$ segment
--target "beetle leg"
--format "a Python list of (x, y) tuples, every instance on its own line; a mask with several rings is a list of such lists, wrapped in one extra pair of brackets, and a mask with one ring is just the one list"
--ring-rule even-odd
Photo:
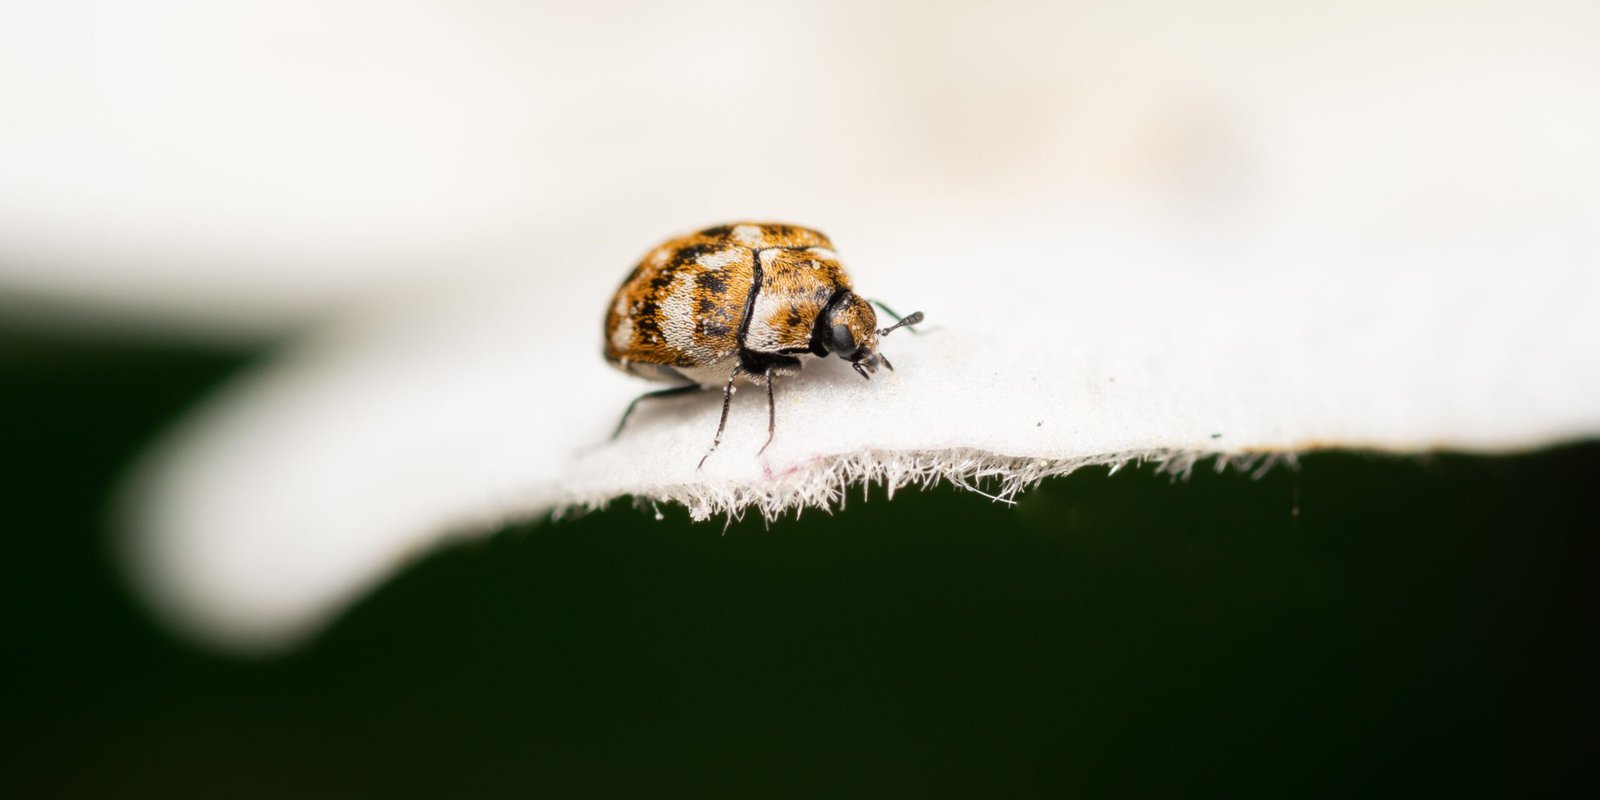
[(773, 367), (769, 366), (764, 373), (767, 389), (767, 397), (769, 405), (769, 435), (763, 446), (758, 452), (758, 458), (772, 442), (775, 434), (775, 404), (774, 389), (775, 377)]
[(697, 471), (703, 468), (704, 461), (718, 448), (724, 432), (731, 405), (731, 400), (733, 396), (735, 380), (741, 372), (741, 368), (736, 364), (725, 386), (722, 410), (718, 428), (715, 435), (713, 443), (702, 458), (697, 466)]
[(688, 385), (674, 387), (648, 392), (635, 398), (628, 406), (618, 423), (611, 437), (613, 441), (620, 436), (627, 422), (641, 400), (673, 396), (701, 390), (700, 386), (696, 384)]

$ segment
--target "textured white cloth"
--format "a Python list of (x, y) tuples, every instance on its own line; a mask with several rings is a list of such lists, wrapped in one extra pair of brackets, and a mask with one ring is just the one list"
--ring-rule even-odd
[(270, 644), (292, 638), (398, 564), (444, 539), (571, 505), (595, 506), (624, 495), (685, 503), (695, 516), (837, 504), (852, 483), (946, 478), (1002, 496), (1031, 481), (1088, 463), (1151, 459), (1187, 467), (1198, 454), (1290, 453), (1317, 447), (1508, 450), (1600, 433), (1599, 273), (1572, 260), (1523, 259), (1515, 242), (1468, 241), (1437, 247), (1357, 236), (1272, 248), (1166, 245), (1096, 232), (1084, 243), (1021, 220), (1022, 228), (918, 239), (915, 230), (884, 231), (879, 258), (853, 258), (858, 285), (928, 313), (925, 334), (889, 336), (883, 346), (898, 368), (865, 382), (834, 358), (778, 385), (778, 436), (762, 459), (767, 410), (759, 389), (738, 394), (722, 447), (696, 472), (720, 411), (716, 394), (664, 400), (641, 410), (614, 444), (605, 439), (629, 399), (652, 386), (611, 371), (598, 357), (600, 311), (627, 262), (589, 265), (571, 277), (540, 270), (479, 295), (440, 297), (323, 334), (239, 385), (193, 421), (150, 468), (136, 492), (133, 552), (143, 584), (182, 623), (239, 645)]
[[(293, 643), (399, 565), (452, 536), (479, 534), (504, 521), (627, 496), (684, 503), (696, 517), (837, 504), (854, 483), (951, 479), (996, 496), (1083, 464), (1152, 459), (1182, 469), (1207, 453), (1247, 459), (1331, 446), (1407, 451), (1520, 449), (1600, 433), (1600, 192), (1600, 58), (1591, 6), (1295, 5), (1293, 9), (1223, 2), (1138, 10), (1127, 4), (817, 5), (772, 12), (706, 3), (674, 17), (553, 13), (550, 24), (585, 44), (563, 50), (577, 67), (507, 61), (532, 78), (543, 106), (519, 106), (528, 155), (493, 159), (538, 202), (509, 202), (430, 228), (427, 214), (374, 214), (404, 242), (435, 236), (416, 258), (449, 268), (397, 285), (328, 323), (202, 408), (136, 471), (126, 492), (126, 553), (137, 583), (174, 624), (225, 646), (267, 648)], [(779, 385), (778, 439), (757, 459), (767, 418), (760, 391), (739, 394), (722, 448), (696, 472), (716, 425), (717, 397), (676, 398), (642, 410), (615, 444), (605, 438), (630, 398), (654, 387), (608, 370), (599, 357), (601, 314), (635, 258), (671, 233), (749, 218), (794, 221), (829, 233), (862, 294), (928, 314), (922, 335), (893, 334), (883, 345), (898, 370), (865, 382), (833, 359)], [(487, 17), (464, 22), (492, 51), (515, 53), (539, 25)], [(369, 256), (393, 252), (382, 232), (344, 242)], [(251, 278), (301, 292), (316, 282), (261, 270)], [(530, 211), (525, 229), (474, 227), (509, 211)], [(488, 129), (493, 153), (521, 152)], [(303, 227), (293, 247), (322, 253)]]

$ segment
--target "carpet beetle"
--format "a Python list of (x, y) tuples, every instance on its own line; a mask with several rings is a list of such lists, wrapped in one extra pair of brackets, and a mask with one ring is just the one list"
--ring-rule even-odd
[(720, 444), (737, 381), (765, 385), (769, 408), (769, 435), (760, 452), (770, 445), (775, 431), (774, 379), (798, 372), (805, 357), (840, 356), (865, 379), (880, 365), (894, 369), (878, 351), (878, 339), (900, 327), (921, 323), (921, 311), (901, 319), (880, 302), (879, 307), (899, 321), (880, 330), (871, 304), (856, 294), (827, 237), (814, 230), (787, 224), (744, 222), (717, 226), (667, 241), (646, 254), (617, 290), (606, 318), (604, 352), (607, 363), (639, 377), (682, 384), (642, 395), (629, 404), (612, 438), (620, 434), (639, 401), (721, 387), (724, 399), (717, 433), (700, 466)]

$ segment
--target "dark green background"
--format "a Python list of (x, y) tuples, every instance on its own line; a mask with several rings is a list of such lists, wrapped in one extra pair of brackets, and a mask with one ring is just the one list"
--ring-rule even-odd
[(572, 521), (521, 528), (435, 555), (382, 588), (311, 646), (286, 659), (255, 662), (212, 656), (164, 635), (128, 595), (107, 557), (106, 492), (130, 457), (209, 388), (252, 363), (252, 354), (19, 336), (0, 335), (0, 491), (4, 501), (5, 753), (0, 793), (7, 797), (140, 795), (193, 797), (813, 795), (1072, 796), (1576, 796), (1593, 787), (1597, 734), (1595, 579), (1600, 562), (1600, 444), (1505, 458), (1318, 454), (1259, 479), (1202, 469), (1185, 482), (1143, 471), (1086, 470), (1025, 495), (1015, 509), (950, 489), (852, 502), (847, 512), (779, 522), (690, 525), (680, 509), (661, 522), (625, 506)]

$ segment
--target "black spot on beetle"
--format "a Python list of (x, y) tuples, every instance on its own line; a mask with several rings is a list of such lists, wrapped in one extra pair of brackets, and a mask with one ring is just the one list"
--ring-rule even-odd
[(716, 313), (719, 304), (715, 300), (705, 297), (700, 297), (696, 303), (696, 309), (697, 313), (703, 316), (710, 315)]
[(700, 335), (712, 337), (721, 337), (726, 336), (729, 331), (728, 327), (713, 321), (705, 319), (696, 320), (695, 327), (695, 332)]
[(640, 342), (645, 343), (654, 343), (662, 340), (662, 334), (659, 324), (659, 308), (654, 301), (646, 300), (640, 304), (632, 316), (633, 325)]
[(727, 287), (726, 277), (719, 271), (708, 271), (700, 273), (697, 279), (697, 285), (703, 292), (713, 295), (721, 295), (726, 291)]
[(692, 264), (701, 256), (719, 251), (724, 247), (720, 244), (708, 243), (698, 243), (681, 247), (673, 254), (672, 265), (676, 267)]
[(725, 238), (731, 235), (732, 230), (732, 226), (728, 225), (719, 225), (702, 230), (698, 235), (711, 238)]
[(653, 293), (659, 294), (669, 287), (676, 278), (677, 265), (673, 264), (669, 264), (661, 268), (651, 279), (648, 284)]

